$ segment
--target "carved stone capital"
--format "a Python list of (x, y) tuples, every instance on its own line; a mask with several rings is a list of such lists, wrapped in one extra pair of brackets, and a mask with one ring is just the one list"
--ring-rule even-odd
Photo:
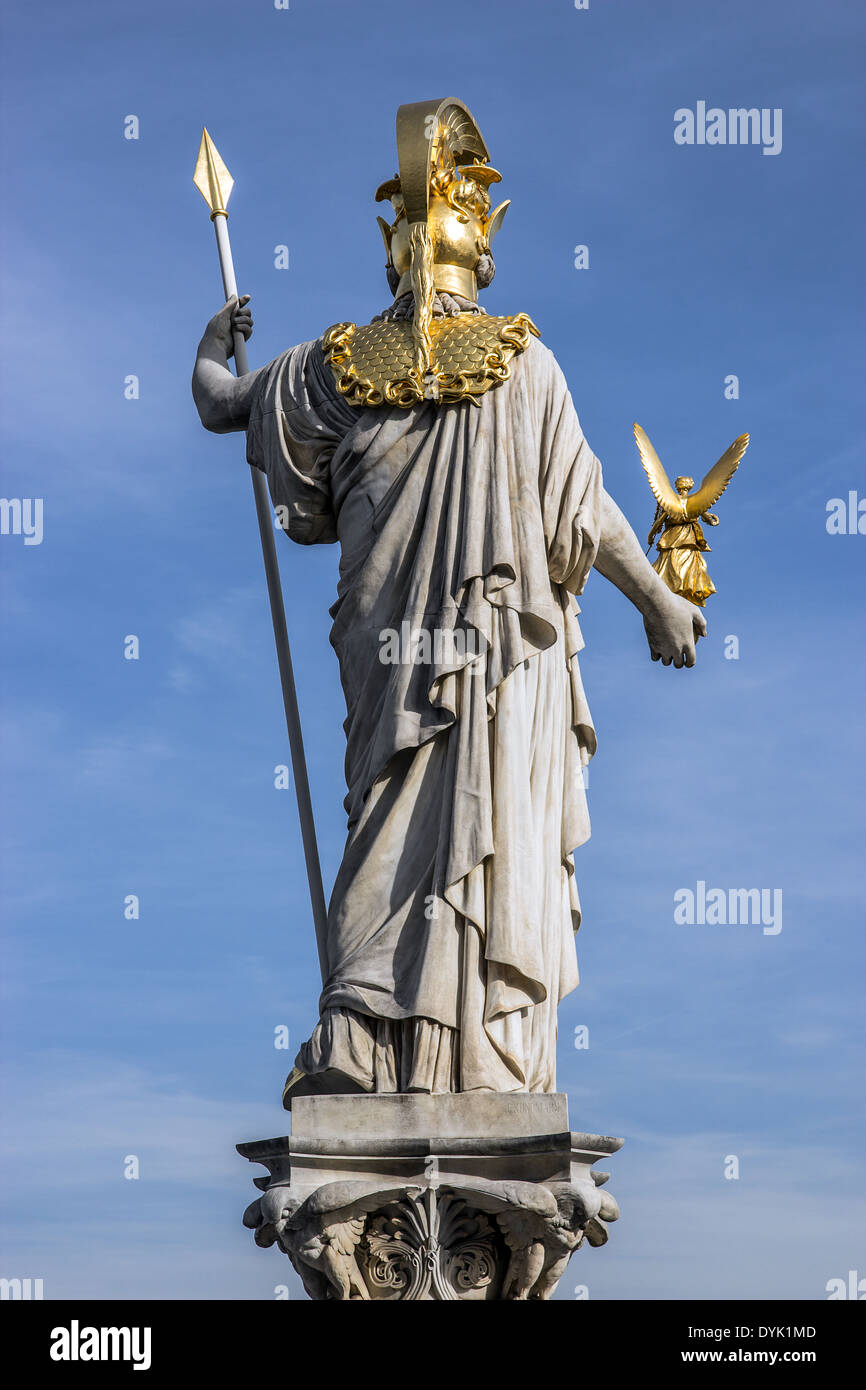
[[(263, 1194), (246, 1210), (244, 1221), (261, 1247), (276, 1244), (289, 1257), (309, 1296), (316, 1301), (381, 1300), (433, 1301), (550, 1299), (572, 1255), (584, 1242), (597, 1247), (608, 1241), (608, 1224), (620, 1215), (615, 1200), (601, 1190), (609, 1175), (591, 1171), (594, 1161), (617, 1150), (623, 1141), (559, 1130), (543, 1134), (489, 1134), (474, 1138), (447, 1134), (460, 1122), (484, 1119), (495, 1128), (531, 1128), (532, 1119), (551, 1121), (550, 1106), (508, 1107), (508, 1097), (487, 1097), (473, 1109), (471, 1097), (317, 1097), (304, 1101), (292, 1138), (238, 1146), (245, 1156), (269, 1167), (271, 1177), (255, 1179)], [(437, 1127), (446, 1132), (423, 1137), (410, 1131)], [(394, 1121), (397, 1134), (382, 1131)], [(344, 1127), (354, 1115), (357, 1129)]]

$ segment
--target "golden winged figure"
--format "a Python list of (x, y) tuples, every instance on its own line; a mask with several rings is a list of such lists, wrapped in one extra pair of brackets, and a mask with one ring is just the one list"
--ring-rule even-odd
[(635, 422), (634, 433), (641, 460), (657, 504), (656, 514), (648, 538), (648, 550), (658, 535), (657, 556), (652, 566), (671, 590), (703, 608), (707, 597), (716, 591), (703, 557), (710, 549), (699, 521), (715, 526), (720, 519), (708, 511), (720, 498), (734, 475), (748, 445), (750, 436), (746, 433), (738, 437), (705, 476), (699, 488), (693, 494), (694, 480), (687, 476), (678, 476), (672, 485), (651, 442), (642, 427)]

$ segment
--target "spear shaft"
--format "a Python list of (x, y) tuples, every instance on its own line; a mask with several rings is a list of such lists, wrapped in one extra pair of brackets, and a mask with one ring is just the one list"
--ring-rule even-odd
[[(327, 977), (327, 916), (301, 726), (275, 542), (273, 518), (266, 478), (260, 469), (250, 466), (282, 691), (285, 714), (319, 960), (323, 983)], [(233, 183), (205, 129), (194, 180), (211, 208), (211, 216), (215, 232), (225, 299), (237, 298), (237, 287), (228, 232), (226, 203)], [(249, 372), (245, 339), (235, 330), (233, 337), (235, 369), (239, 378)]]

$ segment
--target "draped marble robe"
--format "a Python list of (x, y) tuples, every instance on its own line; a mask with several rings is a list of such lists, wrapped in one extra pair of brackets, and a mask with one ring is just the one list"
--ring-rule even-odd
[[(512, 362), (510, 378), (473, 403), (359, 409), (339, 395), (319, 342), (300, 344), (259, 372), (248, 427), (248, 462), (264, 471), (288, 536), (302, 545), (340, 540), (340, 576), (331, 634), (346, 700), (347, 843), (328, 909), (327, 975), (320, 1001), (320, 1021), (296, 1058), (304, 1089), (420, 1092), (555, 1090), (556, 1005), (578, 982), (574, 937), (580, 918), (572, 852), (590, 835), (582, 768), (595, 751), (595, 737), (579, 671), (577, 604), (599, 544), (602, 471), (583, 435), (562, 373), (549, 349), (534, 339)], [(420, 643), (394, 662), (391, 634), (430, 634), (430, 652)]]

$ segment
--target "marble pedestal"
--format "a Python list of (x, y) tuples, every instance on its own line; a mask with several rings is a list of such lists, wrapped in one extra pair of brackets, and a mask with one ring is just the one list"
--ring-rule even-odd
[(615, 1200), (601, 1189), (609, 1174), (593, 1171), (593, 1165), (622, 1147), (622, 1139), (569, 1132), (566, 1096), (560, 1095), (471, 1093), (452, 1095), (341, 1095), (298, 1098), (293, 1103), (292, 1136), (237, 1145), (240, 1155), (267, 1168), (268, 1176), (253, 1179), (262, 1193), (243, 1215), (261, 1247), (276, 1244), (288, 1256), (313, 1300), (549, 1300), (574, 1251), (584, 1243), (598, 1247), (608, 1240), (607, 1224), (619, 1216)]

